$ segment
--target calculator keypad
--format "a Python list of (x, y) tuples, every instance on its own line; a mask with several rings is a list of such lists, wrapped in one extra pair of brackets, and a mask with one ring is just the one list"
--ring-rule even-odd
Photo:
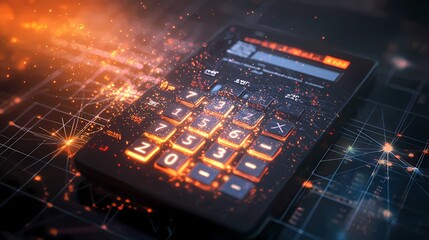
[[(282, 150), (284, 142), (292, 131), (294, 126), (291, 122), (274, 118), (264, 119), (267, 114), (264, 110), (272, 103), (273, 99), (259, 94), (249, 99), (237, 99), (246, 89), (228, 86), (220, 89), (225, 92), (211, 98), (208, 94), (195, 89), (188, 88), (180, 91), (176, 99), (160, 112), (159, 118), (144, 131), (144, 137), (139, 138), (130, 144), (125, 151), (129, 159), (146, 163), (153, 160), (154, 167), (160, 171), (172, 177), (179, 177), (204, 190), (215, 191), (232, 199), (241, 200), (256, 190), (255, 184), (261, 181), (268, 171), (270, 164)], [(241, 104), (236, 103), (241, 100)]]

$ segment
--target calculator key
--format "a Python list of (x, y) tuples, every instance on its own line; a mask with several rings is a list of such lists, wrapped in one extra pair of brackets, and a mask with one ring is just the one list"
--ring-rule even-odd
[(221, 97), (222, 96), (230, 98), (237, 98), (241, 96), (245, 91), (246, 89), (244, 86), (238, 85), (225, 84), (219, 89), (218, 93)]
[(251, 129), (257, 126), (259, 122), (263, 119), (264, 115), (264, 113), (257, 111), (253, 109), (249, 108), (246, 107), (237, 112), (238, 113), (234, 116), (233, 123), (248, 129)]
[(291, 129), (292, 131), (294, 125), (290, 122), (288, 121), (284, 121), (275, 119), (271, 119), (264, 127), (263, 132), (262, 132), (264, 135), (272, 137), (281, 141), (285, 141), (291, 132)]
[(173, 148), (178, 150), (186, 154), (193, 154), (196, 152), (204, 145), (205, 141), (202, 137), (196, 134), (186, 131), (184, 133), (177, 138), (176, 139), (173, 144)]
[(200, 162), (195, 165), (195, 166), (190, 172), (188, 175), (189, 178), (200, 183), (204, 185), (208, 185), (212, 184), (220, 172), (220, 170), (214, 168)]
[(142, 162), (146, 162), (150, 160), (159, 150), (160, 149), (158, 146), (144, 138), (139, 138), (133, 142), (125, 151), (125, 154), (130, 157), (134, 159), (138, 160)]
[(176, 130), (174, 126), (170, 123), (163, 120), (158, 120), (152, 125), (151, 125), (144, 134), (145, 136), (150, 138), (158, 142), (163, 143), (167, 141), (175, 132)]
[(221, 123), (219, 119), (213, 116), (203, 113), (202, 113), (190, 124), (189, 129), (190, 130), (204, 137), (208, 137), (212, 135), (221, 125)]
[(185, 89), (178, 95), (177, 100), (186, 106), (191, 107), (195, 107), (197, 106), (203, 101), (204, 97), (203, 93), (198, 90), (190, 89)]
[(229, 178), (221, 187), (220, 190), (222, 193), (232, 197), (236, 199), (241, 200), (247, 195), (249, 194), (249, 193), (254, 187), (253, 183), (250, 182), (237, 176), (232, 175)]
[(230, 148), (223, 146), (218, 143), (214, 143), (205, 153), (202, 160), (213, 165), (219, 168), (224, 169), (228, 166), (229, 163), (234, 159), (237, 154), (237, 152)]
[(191, 112), (189, 108), (179, 104), (174, 103), (171, 105), (163, 111), (162, 116), (164, 119), (175, 124), (179, 124), (186, 120), (189, 116), (190, 116)]
[(219, 137), (218, 141), (223, 144), (233, 148), (237, 149), (244, 146), (247, 140), (249, 139), (250, 135), (250, 131), (244, 129), (234, 125), (231, 125), (222, 132)]
[(254, 157), (248, 155), (244, 155), (238, 163), (233, 172), (238, 175), (248, 179), (255, 182), (258, 182), (267, 168), (267, 162), (258, 159)]
[(205, 110), (209, 112), (222, 117), (226, 117), (232, 110), (234, 106), (233, 103), (225, 98), (214, 98), (209, 104), (205, 106)]
[(274, 100), (275, 99), (266, 93), (255, 93), (251, 95), (248, 100), (247, 105), (258, 110), (263, 111), (264, 111)]
[(248, 151), (249, 154), (256, 157), (266, 160), (273, 160), (281, 150), (282, 142), (280, 142), (264, 136), (259, 136), (253, 143)]
[(276, 111), (276, 114), (280, 117), (282, 118), (291, 117), (296, 119), (300, 118), (301, 114), (304, 112), (304, 108), (296, 104), (290, 103), (291, 102), (287, 102), (282, 104), (281, 104)]
[(174, 150), (168, 150), (163, 154), (161, 155), (159, 159), (155, 162), (155, 168), (156, 168), (169, 174), (169, 175), (176, 176), (184, 169), (186, 168), (189, 163), (189, 158), (185, 155), (181, 154), (181, 153)]

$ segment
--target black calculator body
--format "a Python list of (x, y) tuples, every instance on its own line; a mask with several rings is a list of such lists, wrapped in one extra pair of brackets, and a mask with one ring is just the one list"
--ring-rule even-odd
[(134, 197), (138, 200), (150, 200), (243, 234), (255, 233), (268, 217), (284, 207), (295, 193), (292, 189), (292, 183), (302, 183), (303, 176), (296, 173), (315, 165), (310, 155), (319, 145), (343, 110), (363, 84), (372, 74), (376, 65), (373, 61), (338, 51), (321, 43), (257, 27), (235, 25), (227, 27), (168, 75), (164, 81), (151, 88), (119, 116), (111, 120), (104, 130), (92, 138), (75, 156), (76, 167), (92, 181), (97, 182), (118, 193)]

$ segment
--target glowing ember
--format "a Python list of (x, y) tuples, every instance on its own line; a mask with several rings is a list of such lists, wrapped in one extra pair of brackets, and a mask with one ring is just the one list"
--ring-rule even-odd
[(389, 143), (385, 143), (385, 145), (383, 147), (383, 151), (387, 153), (391, 153), (393, 150), (393, 148), (391, 144)]

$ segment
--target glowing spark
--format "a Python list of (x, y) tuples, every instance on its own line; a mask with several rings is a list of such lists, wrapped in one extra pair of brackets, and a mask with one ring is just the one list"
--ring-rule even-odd
[(391, 144), (389, 143), (385, 143), (385, 145), (383, 147), (383, 151), (387, 153), (391, 153), (393, 150), (393, 148)]

